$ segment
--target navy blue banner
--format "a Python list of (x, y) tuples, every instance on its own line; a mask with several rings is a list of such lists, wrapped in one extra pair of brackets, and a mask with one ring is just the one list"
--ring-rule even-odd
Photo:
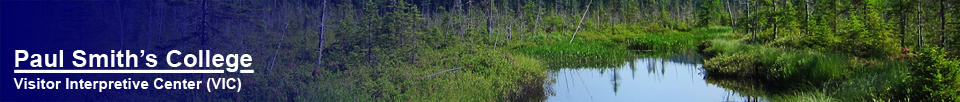
[[(209, 13), (223, 8), (212, 8), (205, 10), (186, 8), (204, 8), (192, 2), (116, 1), (84, 2), (63, 1), (51, 2), (25, 1), (3, 1), (0, 5), (0, 30), (2, 41), (0, 75), (4, 81), (0, 86), (0, 101), (159, 101), (163, 100), (184, 101), (245, 100), (259, 100), (248, 93), (260, 93), (249, 89), (259, 87), (254, 83), (242, 83), (257, 77), (267, 57), (260, 57), (266, 53), (248, 54), (254, 50), (244, 50), (245, 43), (240, 42), (248, 37), (238, 35), (241, 28), (230, 28), (226, 26), (230, 21), (216, 20), (225, 16)], [(239, 63), (246, 58), (247, 66)], [(174, 50), (179, 53), (171, 54)], [(247, 26), (240, 24), (236, 26)]]

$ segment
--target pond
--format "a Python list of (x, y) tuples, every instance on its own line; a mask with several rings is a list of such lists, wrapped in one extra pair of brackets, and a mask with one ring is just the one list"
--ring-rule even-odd
[(699, 55), (693, 54), (682, 54), (678, 56), (637, 58), (612, 66), (614, 67), (598, 68), (587, 67), (585, 68), (553, 68), (550, 73), (551, 80), (545, 86), (548, 92), (546, 102), (585, 102), (596, 101), (600, 102), (623, 101), (677, 102), (728, 102), (733, 101), (740, 102), (762, 100), (752, 97), (746, 97), (735, 92), (707, 82), (701, 67), (702, 65)]

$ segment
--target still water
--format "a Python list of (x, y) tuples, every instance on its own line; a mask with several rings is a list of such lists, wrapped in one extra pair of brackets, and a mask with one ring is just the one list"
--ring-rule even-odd
[(691, 57), (675, 56), (673, 57), (651, 58), (637, 58), (633, 60), (626, 61), (618, 67), (608, 68), (563, 68), (555, 69), (550, 72), (551, 81), (552, 85), (547, 85), (549, 91), (548, 95), (547, 102), (609, 102), (614, 101), (618, 102), (627, 101), (634, 102), (638, 101), (647, 102), (731, 102), (758, 101), (754, 98), (744, 97), (732, 91), (706, 82), (704, 78), (704, 74), (702, 70), (702, 64), (697, 56)]

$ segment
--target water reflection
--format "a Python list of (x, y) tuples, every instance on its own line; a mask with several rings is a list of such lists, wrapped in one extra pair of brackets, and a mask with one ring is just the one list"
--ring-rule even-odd
[[(740, 92), (727, 89), (717, 86), (718, 83), (707, 81), (702, 72), (702, 63), (699, 56), (694, 54), (681, 54), (680, 56), (676, 56), (656, 58), (638, 58), (633, 60), (625, 61), (618, 65), (612, 65), (619, 67), (596, 68), (584, 67), (586, 68), (558, 68), (551, 73), (552, 85), (546, 86), (551, 93), (546, 100), (550, 102), (571, 101), (575, 102), (596, 101), (651, 101), (658, 102), (665, 101), (669, 102), (682, 101), (705, 102), (728, 101), (755, 101), (762, 100), (754, 97), (744, 97)], [(647, 68), (647, 73), (637, 73), (638, 68)], [(623, 78), (620, 76), (629, 74), (631, 78)]]

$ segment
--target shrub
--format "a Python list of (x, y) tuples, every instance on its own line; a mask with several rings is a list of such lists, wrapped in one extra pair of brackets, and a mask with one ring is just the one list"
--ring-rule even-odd
[(713, 76), (713, 75), (720, 76), (752, 77), (758, 76), (760, 71), (758, 71), (760, 63), (757, 59), (757, 55), (749, 53), (739, 52), (740, 53), (727, 54), (721, 55), (704, 62), (706, 63), (703, 67), (707, 74)]
[(925, 101), (960, 101), (960, 79), (960, 62), (956, 59), (948, 58), (946, 53), (939, 48), (927, 48), (914, 55), (917, 57), (911, 65), (913, 74), (912, 80), (920, 92), (918, 98), (923, 99), (928, 99)]

